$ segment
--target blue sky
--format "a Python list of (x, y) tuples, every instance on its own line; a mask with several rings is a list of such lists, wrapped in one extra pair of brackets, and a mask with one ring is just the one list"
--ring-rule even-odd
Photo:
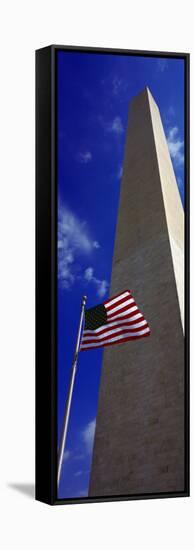
[[(173, 59), (101, 54), (96, 54), (59, 51), (57, 55), (58, 75), (57, 79), (58, 119), (58, 234), (58, 440), (60, 436), (79, 318), (82, 294), (87, 294), (87, 308), (105, 300), (109, 295), (109, 289), (120, 186), (127, 124), (129, 101), (147, 85), (159, 107), (182, 201), (184, 205), (184, 61), (180, 59)], [(80, 353), (75, 385), (66, 447), (58, 496), (62, 498), (71, 498), (87, 496), (88, 489), (102, 359), (102, 350), (98, 349)]]

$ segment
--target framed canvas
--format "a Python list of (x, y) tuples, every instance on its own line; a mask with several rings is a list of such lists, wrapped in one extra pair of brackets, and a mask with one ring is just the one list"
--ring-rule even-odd
[(52, 504), (189, 496), (189, 54), (59, 46), (50, 46), (36, 51), (36, 499)]

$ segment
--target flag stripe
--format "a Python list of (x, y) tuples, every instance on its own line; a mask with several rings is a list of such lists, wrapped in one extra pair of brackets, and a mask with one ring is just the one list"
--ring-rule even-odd
[(150, 334), (150, 330), (148, 326), (147, 328), (141, 331), (136, 332), (132, 333), (125, 334), (123, 338), (123, 335), (116, 336), (112, 338), (108, 338), (107, 341), (107, 342), (97, 342), (84, 343), (81, 345), (81, 349), (84, 349), (94, 347), (98, 347), (108, 345), (110, 345), (114, 343), (125, 342), (129, 340), (130, 339), (134, 339), (142, 337)]
[(139, 312), (134, 315), (133, 311), (130, 315), (128, 313), (127, 315), (120, 318), (117, 315), (117, 320), (107, 320), (107, 324), (110, 325), (115, 325), (120, 324), (126, 321), (130, 323), (135, 321), (139, 319), (139, 320), (144, 318), (141, 312), (140, 313), (138, 309), (137, 311)]
[[(109, 331), (104, 331), (101, 333), (95, 336), (94, 334), (88, 335), (83, 338), (83, 343), (86, 343), (90, 341), (94, 342), (96, 341), (97, 342), (105, 339), (113, 334), (126, 334), (124, 333), (131, 334), (136, 333), (137, 335), (137, 327), (135, 328), (130, 328), (126, 326), (127, 327), (120, 327), (112, 329), (107, 330)], [(145, 321), (143, 326), (145, 327), (143, 328), (147, 328), (148, 326), (147, 322)], [(140, 330), (139, 333), (141, 332)]]
[(119, 299), (117, 297), (117, 301), (116, 302), (109, 304), (111, 303), (104, 304), (104, 305), (106, 309), (106, 311), (108, 311), (121, 304), (127, 300), (131, 298), (132, 298), (131, 294), (128, 294), (125, 298)]
[(115, 321), (109, 322), (105, 324), (100, 327), (93, 330), (88, 330), (90, 329), (84, 330), (84, 334), (88, 334), (90, 332), (96, 334), (105, 328), (114, 327), (125, 325), (131, 326), (131, 325), (139, 323), (139, 322), (144, 320), (144, 318), (142, 314), (141, 313), (137, 313), (137, 315), (133, 315), (133, 316), (126, 319), (118, 319), (118, 321)]
[(85, 335), (83, 338), (86, 336), (94, 336), (99, 334), (104, 333), (113, 329), (116, 330), (116, 327), (123, 329), (127, 328), (128, 330), (135, 329), (139, 328), (147, 324), (146, 320), (143, 320), (139, 322), (138, 323), (138, 319), (135, 323), (126, 322), (128, 321), (123, 322), (122, 320), (118, 326), (118, 323), (117, 322), (111, 323), (104, 325), (101, 327), (92, 331), (88, 330), (84, 331), (84, 335)]
[(126, 299), (121, 301), (119, 304), (115, 306), (110, 308), (111, 309), (107, 309), (107, 315), (109, 316), (115, 313), (116, 312), (128, 308), (126, 307), (133, 303), (134, 304), (135, 302), (133, 298), (131, 298), (127, 300)]
[(124, 293), (120, 294), (117, 295), (112, 298), (105, 301), (104, 304), (105, 307), (111, 306), (117, 302), (118, 302), (124, 298), (128, 297), (130, 295), (130, 291), (128, 290), (127, 289)]
[(138, 310), (137, 306), (135, 306), (137, 305), (133, 306), (129, 308), (128, 309), (128, 305), (126, 310), (125, 308), (124, 311), (120, 312), (117, 314), (112, 316), (108, 316), (109, 319), (114, 320), (121, 317), (126, 317), (126, 318), (132, 314), (133, 312)]

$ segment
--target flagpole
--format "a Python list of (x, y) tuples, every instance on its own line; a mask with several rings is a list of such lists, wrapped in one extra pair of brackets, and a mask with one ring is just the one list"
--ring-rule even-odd
[(84, 311), (87, 298), (86, 296), (83, 296), (82, 299), (81, 311), (78, 331), (75, 352), (72, 367), (71, 379), (70, 382), (65, 412), (64, 417), (62, 432), (61, 440), (58, 452), (58, 467), (57, 482), (59, 487), (61, 472), (63, 459), (66, 440), (70, 413), (72, 397), (77, 366), (78, 355), (79, 351), (81, 335), (81, 331), (84, 314)]

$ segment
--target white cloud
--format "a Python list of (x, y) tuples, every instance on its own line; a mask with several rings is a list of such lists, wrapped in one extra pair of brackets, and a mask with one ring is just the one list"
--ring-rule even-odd
[(164, 72), (164, 71), (168, 66), (168, 60), (165, 58), (161, 58), (157, 59), (157, 66), (159, 70), (159, 71)]
[(100, 247), (98, 241), (91, 239), (87, 226), (86, 221), (80, 221), (77, 216), (59, 201), (58, 218), (58, 274), (63, 287), (68, 289), (73, 285), (77, 276), (77, 272), (79, 269), (78, 260), (81, 254), (88, 256), (93, 250)]
[(116, 75), (113, 79), (112, 83), (113, 95), (117, 96), (121, 94), (121, 93), (126, 91), (128, 86), (128, 83), (124, 80), (120, 78), (117, 76)]
[(120, 116), (115, 116), (113, 120), (110, 122), (105, 121), (103, 117), (99, 115), (98, 119), (100, 123), (104, 129), (105, 132), (107, 132), (119, 135), (123, 133), (124, 131), (124, 129), (122, 121)]
[(124, 130), (122, 122), (120, 117), (118, 116), (116, 116), (112, 122), (110, 126), (109, 131), (113, 132), (117, 134), (119, 134), (123, 133)]
[(88, 283), (91, 282), (96, 285), (97, 293), (98, 297), (103, 297), (108, 289), (108, 283), (105, 279), (101, 280), (94, 276), (94, 271), (92, 267), (88, 267), (83, 271), (79, 265), (80, 257), (85, 255), (87, 258), (95, 250), (99, 249), (100, 245), (98, 241), (91, 238), (85, 221), (80, 221), (77, 216), (59, 201), (58, 235), (58, 274), (62, 287), (69, 290), (72, 287), (76, 280), (83, 280)]
[(101, 248), (100, 247), (100, 243), (99, 245), (98, 241), (93, 241), (93, 247), (97, 249)]
[(179, 131), (177, 126), (175, 126), (170, 129), (168, 133), (167, 140), (169, 151), (172, 159), (179, 165), (183, 164), (184, 162), (184, 141), (181, 140), (179, 136)]
[(113, 83), (113, 93), (114, 95), (118, 95), (120, 91), (122, 84), (122, 80), (117, 77), (114, 77), (113, 81), (112, 85)]
[(97, 293), (99, 297), (103, 297), (106, 293), (108, 289), (108, 282), (105, 280), (101, 280), (95, 277), (94, 274), (94, 270), (92, 267), (88, 267), (85, 271), (84, 274), (84, 278), (88, 283), (91, 282), (95, 284), (97, 288)]
[(110, 87), (111, 85), (113, 95), (118, 96), (120, 95), (127, 90), (128, 86), (128, 82), (123, 78), (121, 78), (117, 75), (116, 75), (113, 77), (109, 75), (105, 79), (104, 77), (101, 81), (102, 86)]
[(92, 267), (89, 267), (85, 270), (84, 275), (85, 279), (89, 282), (90, 281), (93, 279), (93, 271), (94, 271)]
[(109, 286), (106, 280), (99, 281), (98, 279), (98, 295), (99, 297), (103, 297), (106, 293), (108, 289), (108, 285)]
[(81, 436), (85, 446), (86, 452), (89, 454), (91, 454), (93, 446), (95, 431), (96, 423), (96, 419), (94, 419), (88, 423), (82, 432)]
[(63, 459), (63, 461), (67, 461), (70, 457), (71, 455), (71, 451), (67, 450), (64, 452)]
[(78, 155), (78, 159), (81, 163), (85, 164), (89, 163), (92, 159), (92, 155), (90, 151), (86, 151), (84, 152), (80, 152)]

